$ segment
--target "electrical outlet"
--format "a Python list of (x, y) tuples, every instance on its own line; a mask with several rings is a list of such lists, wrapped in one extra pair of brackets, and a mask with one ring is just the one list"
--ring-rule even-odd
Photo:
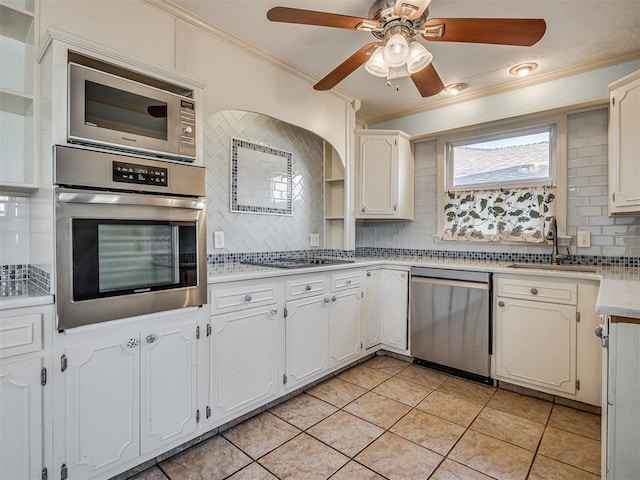
[(319, 247), (320, 243), (320, 235), (316, 233), (312, 233), (309, 237), (309, 243), (310, 247)]
[(587, 248), (591, 246), (590, 233), (590, 231), (578, 231), (577, 234), (577, 247), (587, 247)]
[(224, 232), (222, 231), (214, 231), (214, 248), (216, 249), (220, 249), (224, 248)]

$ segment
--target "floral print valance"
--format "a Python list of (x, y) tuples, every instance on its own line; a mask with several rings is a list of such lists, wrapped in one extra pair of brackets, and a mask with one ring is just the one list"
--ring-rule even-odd
[(553, 214), (554, 188), (546, 186), (478, 191), (456, 191), (446, 192), (445, 217), (445, 224), (441, 239), (448, 240), (487, 242), (508, 241), (515, 241), (533, 243), (541, 243), (545, 241), (546, 224)]

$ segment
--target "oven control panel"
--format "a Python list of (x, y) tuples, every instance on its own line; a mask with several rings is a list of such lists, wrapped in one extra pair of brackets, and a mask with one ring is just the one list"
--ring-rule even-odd
[(122, 162), (112, 161), (112, 177), (114, 182), (119, 182), (146, 185), (162, 186), (166, 187), (168, 184), (168, 169), (161, 167), (141, 165)]

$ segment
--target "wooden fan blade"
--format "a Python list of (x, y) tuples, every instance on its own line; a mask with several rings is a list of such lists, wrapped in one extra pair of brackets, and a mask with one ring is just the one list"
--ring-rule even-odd
[[(531, 46), (540, 40), (546, 31), (546, 22), (542, 19), (510, 19), (488, 18), (457, 18), (441, 19), (433, 18), (424, 23), (427, 33), (423, 35), (426, 40), (433, 41), (444, 41), (525, 46)], [(442, 35), (430, 35), (430, 31), (436, 32), (439, 25), (443, 25)]]
[(285, 7), (274, 7), (267, 12), (267, 17), (270, 21), (321, 26), (358, 30), (357, 29), (364, 24), (366, 26), (365, 30), (370, 30), (374, 28), (380, 28), (380, 22), (374, 20), (329, 13), (307, 10)]
[(317, 83), (313, 88), (322, 91), (329, 90), (335, 86), (367, 61), (374, 50), (379, 44), (379, 42), (373, 42), (364, 46), (332, 71)]
[(396, 0), (394, 7), (394, 14), (397, 16), (401, 16), (403, 11), (403, 6), (409, 6), (407, 11), (411, 12), (405, 17), (412, 20), (414, 20), (420, 17), (424, 12), (428, 6), (431, 0)]
[(442, 91), (444, 89), (444, 85), (433, 65), (434, 64), (430, 64), (420, 71), (411, 75), (411, 78), (422, 97), (427, 97), (435, 95)]

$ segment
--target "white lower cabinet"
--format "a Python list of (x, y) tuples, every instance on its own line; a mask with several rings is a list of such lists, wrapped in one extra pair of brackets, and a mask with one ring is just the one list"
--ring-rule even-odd
[(350, 271), (332, 275), (330, 282), (332, 292), (286, 302), (285, 319), (285, 388), (291, 390), (317, 378), (330, 370), (357, 360), (362, 352), (361, 329), (361, 309), (362, 296), (360, 271)]
[(382, 345), (400, 353), (405, 353), (408, 349), (408, 300), (409, 274), (407, 270), (384, 269), (368, 270), (365, 277), (364, 328), (365, 341), (364, 345), (367, 349)]
[(377, 269), (375, 270), (368, 270), (365, 275), (364, 285), (365, 299), (363, 309), (364, 339), (364, 346), (366, 350), (380, 345), (382, 336), (382, 328), (380, 308), (381, 286), (380, 284), (381, 270)]
[(392, 347), (398, 350), (405, 351), (408, 349), (408, 299), (409, 275), (407, 271), (391, 270), (381, 270), (381, 283), (380, 292), (384, 294), (380, 296), (381, 334), (382, 344), (388, 347)]
[(22, 480), (40, 479), (43, 466), (42, 398), (41, 371), (43, 364), (42, 358), (35, 357), (29, 359), (0, 364), (0, 478)]
[(51, 442), (47, 441), (51, 432), (51, 358), (47, 351), (50, 347), (53, 315), (52, 304), (31, 307), (9, 308), (0, 311), (0, 480), (33, 480), (41, 478), (50, 461)]
[(601, 356), (599, 343), (593, 332), (598, 324), (598, 317), (594, 310), (598, 286), (596, 282), (584, 280), (551, 278), (522, 275), (518, 276), (495, 276), (493, 375), (496, 379), (597, 406), (601, 405)]
[(317, 295), (309, 298), (291, 301), (286, 303), (285, 320), (285, 376), (286, 386), (288, 390), (295, 388), (317, 377), (329, 367), (329, 350), (328, 346), (329, 330), (329, 307), (332, 299), (327, 295)]
[(134, 332), (127, 336), (117, 336), (71, 346), (61, 360), (61, 367), (66, 378), (65, 426), (66, 434), (66, 467), (69, 478), (90, 478), (97, 473), (139, 456), (140, 452), (139, 408), (140, 388), (140, 360), (139, 333)]
[(498, 307), (496, 311), (497, 346), (496, 375), (500, 377), (519, 380), (534, 385), (573, 394), (576, 386), (576, 307), (572, 305), (561, 305), (544, 302), (536, 302), (498, 297)]
[(356, 360), (360, 355), (362, 347), (360, 335), (360, 325), (362, 292), (359, 288), (345, 292), (335, 293), (332, 296), (332, 301), (329, 314), (329, 367), (345, 365)]
[(141, 391), (141, 454), (152, 451), (174, 439), (183, 437), (196, 431), (197, 392), (196, 385), (197, 363), (196, 322), (190, 321), (155, 329), (151, 328), (143, 331), (141, 337)]
[(64, 430), (65, 447), (61, 469), (66, 470), (69, 479), (80, 479), (104, 476), (106, 472), (140, 456), (169, 445), (177, 445), (184, 438), (196, 431), (197, 390), (196, 386), (197, 328), (198, 319), (179, 320), (175, 318), (173, 322), (165, 320), (153, 328), (148, 321), (142, 328), (129, 330), (110, 326), (98, 327), (91, 336), (85, 333), (61, 350), (59, 379), (64, 397), (56, 399), (65, 407), (55, 416)]
[(606, 468), (603, 468), (603, 479), (637, 479), (640, 471), (640, 456), (638, 452), (640, 441), (640, 417), (636, 411), (640, 403), (640, 319), (624, 317), (612, 316), (608, 331), (608, 389), (608, 409), (603, 420), (603, 433), (606, 437), (606, 442), (602, 442), (605, 449)]
[(264, 307), (256, 308), (210, 317), (211, 327), (210, 354), (210, 397), (211, 413), (210, 422), (217, 424), (245, 413), (265, 403), (276, 396), (278, 389), (278, 379), (282, 374), (278, 365), (278, 309), (276, 304)]

